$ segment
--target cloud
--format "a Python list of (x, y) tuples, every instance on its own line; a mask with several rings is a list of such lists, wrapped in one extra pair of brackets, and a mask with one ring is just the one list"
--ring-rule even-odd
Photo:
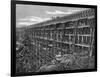
[[(33, 16), (27, 16), (23, 18), (17, 19), (16, 26), (18, 27), (29, 26), (33, 24), (39, 23), (47, 20), (50, 20), (52, 18), (44, 18)], [(61, 14), (65, 14), (63, 15), (67, 14), (66, 15), (70, 14), (84, 10), (87, 10), (85, 9), (77, 9), (71, 10), (73, 9), (69, 9), (66, 11), (57, 10), (53, 11), (45, 11), (46, 14), (54, 16), (55, 15), (61, 16), (59, 15)]]
[(46, 11), (46, 14), (50, 14), (54, 15), (59, 14), (68, 14), (70, 12), (65, 12), (57, 10), (56, 10), (52, 12), (50, 11)]
[(50, 19), (51, 18), (43, 18), (32, 16), (28, 16), (30, 17), (27, 17), (19, 19), (19, 21), (32, 21), (30, 22), (34, 21), (38, 21), (36, 22), (40, 21), (38, 22), (43, 21)]
[(46, 11), (46, 14), (56, 15), (59, 14), (71, 14), (82, 10), (79, 9), (71, 10), (70, 9), (66, 11), (66, 12), (58, 10), (52, 11), (53, 12), (49, 11)]
[(37, 23), (35, 22), (18, 22), (17, 25), (17, 27), (20, 27), (27, 26)]
[(17, 22), (17, 27), (27, 26), (41, 22), (48, 20), (50, 20), (50, 18), (43, 18), (32, 16), (26, 16), (28, 17), (18, 19)]

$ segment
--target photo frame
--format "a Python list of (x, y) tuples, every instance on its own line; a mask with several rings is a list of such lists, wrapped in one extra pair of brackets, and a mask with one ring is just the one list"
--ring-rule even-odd
[(67, 73), (71, 73), (88, 72), (97, 71), (97, 6), (95, 5), (88, 5), (60, 3), (39, 2), (29, 1), (14, 1), (12, 0), (11, 3), (11, 76), (20, 76), (39, 75), (56, 74)]

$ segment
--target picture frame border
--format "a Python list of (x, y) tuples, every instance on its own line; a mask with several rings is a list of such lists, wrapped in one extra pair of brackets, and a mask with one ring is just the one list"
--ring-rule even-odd
[[(97, 5), (89, 5), (77, 4), (73, 4), (69, 3), (71, 4), (67, 3), (69, 4), (65, 3), (56, 3), (44, 2), (30, 1), (23, 1), (11, 0), (11, 76), (23, 76), (38, 75), (44, 75), (57, 74), (72, 73), (78, 73), (87, 72), (91, 72), (95, 71), (96, 73), (97, 69)], [(95, 68), (93, 69), (83, 69), (75, 70), (61, 71), (53, 72), (49, 72), (41, 73), (43, 72), (37, 73), (31, 73), (33, 72), (27, 73), (19, 73), (17, 74), (15, 70), (16, 70), (16, 4), (32, 5), (38, 5), (47, 6), (51, 6), (66, 7), (76, 7), (87, 8), (91, 8), (95, 9), (95, 26), (96, 24), (95, 31), (95, 37), (96, 35), (95, 40), (95, 49), (96, 47), (95, 52)]]

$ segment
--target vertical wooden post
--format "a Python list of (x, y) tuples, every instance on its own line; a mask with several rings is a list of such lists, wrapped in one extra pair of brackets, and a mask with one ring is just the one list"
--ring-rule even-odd
[(78, 45), (79, 43), (79, 35), (77, 35), (78, 37)]
[(95, 29), (94, 25), (95, 27), (95, 22), (94, 17), (91, 21), (90, 28), (91, 30), (90, 34), (91, 32), (91, 37), (90, 50), (90, 55), (88, 56), (92, 57), (93, 49), (94, 37)]
[(73, 48), (74, 52), (72, 53), (76, 52), (76, 48), (75, 44), (76, 44), (77, 33), (78, 25), (78, 21), (75, 21), (75, 25), (74, 28), (75, 26), (74, 30), (75, 29), (74, 33), (73, 37), (74, 35), (74, 45), (73, 43), (74, 46), (74, 50)]
[[(69, 49), (70, 51), (68, 52), (71, 52), (71, 44), (70, 44), (69, 45)], [(70, 43), (70, 34), (69, 35), (69, 41), (68, 42)]]
[[(82, 52), (84, 52), (84, 47), (82, 46)], [(83, 45), (83, 37), (85, 36), (82, 36), (82, 43)]]
[(94, 38), (94, 29), (91, 29), (91, 38), (90, 49), (90, 55), (89, 56), (91, 57), (93, 52), (93, 48)]

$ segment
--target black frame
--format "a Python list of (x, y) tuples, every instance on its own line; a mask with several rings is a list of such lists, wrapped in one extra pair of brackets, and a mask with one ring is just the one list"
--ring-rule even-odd
[[(11, 76), (21, 76), (36, 75), (41, 75), (54, 74), (69, 73), (85, 72), (97, 71), (97, 6), (95, 5), (87, 5), (73, 4), (69, 4), (55, 3), (41, 2), (26, 1), (11, 1)], [(53, 72), (39, 73), (34, 73), (34, 75), (31, 71), (31, 73), (24, 73), (16, 74), (15, 70), (16, 68), (15, 69), (16, 65), (16, 56), (15, 58), (16, 54), (15, 52), (16, 50), (16, 4), (20, 4), (33, 5), (40, 5), (55, 6), (60, 6), (64, 7), (62, 6), (67, 7), (65, 6), (73, 7), (77, 7), (90, 8), (94, 8), (95, 10), (95, 17), (96, 15), (95, 20), (96, 20), (95, 23), (96, 26), (95, 29), (96, 27), (95, 32), (96, 30), (95, 34), (96, 32), (95, 37), (96, 35), (95, 40), (96, 51), (95, 55), (96, 59), (95, 57), (95, 69), (89, 69), (81, 70), (83, 69), (79, 70), (70, 70), (66, 72), (66, 71), (57, 72)]]

